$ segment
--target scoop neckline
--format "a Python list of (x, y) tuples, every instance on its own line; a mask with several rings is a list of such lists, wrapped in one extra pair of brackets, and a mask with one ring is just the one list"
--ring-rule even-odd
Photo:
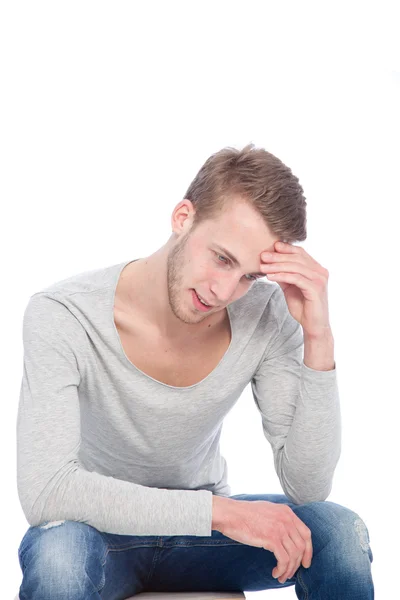
[(147, 374), (140, 369), (133, 363), (131, 361), (126, 354), (114, 320), (114, 306), (117, 286), (123, 269), (131, 263), (140, 259), (134, 259), (125, 262), (118, 265), (116, 277), (112, 286), (111, 303), (111, 318), (114, 334), (116, 337), (117, 343), (124, 360), (130, 368), (141, 375), (148, 380), (160, 385), (177, 391), (181, 390), (184, 391), (189, 390), (207, 382), (220, 370), (230, 354), (232, 349), (235, 335), (234, 323), (233, 314), (232, 316), (230, 305), (226, 305), (231, 331), (231, 340), (229, 345), (219, 362), (209, 374), (200, 381), (188, 386), (174, 386), (158, 380)]

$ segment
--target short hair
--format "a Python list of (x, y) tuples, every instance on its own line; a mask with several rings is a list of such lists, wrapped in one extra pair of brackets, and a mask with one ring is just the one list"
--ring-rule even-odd
[(226, 147), (211, 155), (205, 162), (191, 183), (184, 197), (192, 202), (195, 209), (195, 214), (192, 226), (193, 231), (201, 222), (217, 217), (234, 199), (250, 203), (259, 212), (273, 235), (282, 241), (291, 243), (305, 240), (307, 236), (306, 225), (306, 201), (300, 181), (283, 162), (271, 153), (250, 143), (240, 150), (232, 147)]

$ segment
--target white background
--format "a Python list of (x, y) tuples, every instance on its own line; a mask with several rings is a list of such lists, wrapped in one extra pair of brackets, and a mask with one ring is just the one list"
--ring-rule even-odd
[[(399, 455), (399, 209), (400, 71), (394, 3), (318, 2), (147, 2), (54, 1), (2, 2), (0, 15), (1, 91), (1, 225), (2, 405), (1, 434), (2, 598), (13, 598), (22, 580), (16, 551), (28, 525), (20, 507), (16, 487), (16, 419), (22, 371), (22, 315), (30, 295), (51, 283), (82, 271), (103, 267), (152, 253), (169, 239), (171, 213), (207, 156), (227, 145), (241, 147), (250, 141), (280, 157), (301, 180), (308, 203), (308, 239), (300, 244), (329, 271), (329, 302), (342, 413), (342, 450), (329, 499), (355, 510), (368, 526), (373, 554), (372, 569), (377, 599), (398, 597), (399, 523), (398, 497)], [(227, 460), (232, 493), (283, 493), (274, 469), (271, 448), (263, 436), (260, 418), (248, 387), (225, 421), (221, 449)], [(281, 590), (246, 593), (246, 597), (295, 598), (294, 586)]]

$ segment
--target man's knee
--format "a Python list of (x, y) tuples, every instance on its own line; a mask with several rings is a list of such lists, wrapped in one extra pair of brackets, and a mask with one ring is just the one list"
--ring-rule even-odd
[[(21, 565), (39, 563), (46, 570), (47, 564), (51, 564), (52, 571), (59, 566), (60, 571), (73, 570), (80, 564), (84, 564), (88, 553), (92, 556), (104, 558), (107, 549), (106, 544), (100, 533), (93, 527), (84, 523), (67, 520), (47, 521), (37, 526), (29, 528), (22, 541), (18, 551)], [(23, 559), (29, 555), (29, 561)]]
[(323, 501), (319, 502), (315, 502), (304, 505), (298, 515), (301, 520), (304, 516), (308, 526), (311, 530), (317, 543), (317, 536), (320, 548), (329, 544), (331, 548), (336, 546), (339, 550), (339, 554), (345, 556), (351, 556), (352, 554), (357, 558), (361, 558), (361, 554), (368, 554), (371, 562), (373, 559), (372, 551), (370, 547), (370, 538), (368, 529), (365, 523), (358, 513), (342, 505), (329, 501)]
[[(22, 589), (29, 591), (30, 582), (34, 580), (41, 590), (41, 597), (46, 598), (51, 597), (50, 590), (60, 590), (60, 597), (75, 597), (75, 593), (80, 590), (93, 591), (93, 587), (99, 591), (104, 584), (104, 564), (107, 551), (107, 545), (100, 532), (93, 527), (84, 523), (65, 520), (40, 523), (37, 527), (31, 527), (25, 535), (21, 543), (18, 553), (23, 576)], [(77, 589), (71, 589), (72, 584)]]

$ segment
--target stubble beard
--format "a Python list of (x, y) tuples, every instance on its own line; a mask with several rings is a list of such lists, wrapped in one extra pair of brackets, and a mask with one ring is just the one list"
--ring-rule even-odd
[(187, 315), (181, 307), (181, 303), (183, 302), (183, 294), (184, 290), (182, 284), (185, 259), (185, 250), (190, 234), (186, 234), (184, 238), (179, 243), (175, 244), (169, 253), (167, 259), (167, 288), (169, 303), (173, 314), (181, 321), (188, 324), (194, 324), (200, 322), (193, 316), (192, 318)]

